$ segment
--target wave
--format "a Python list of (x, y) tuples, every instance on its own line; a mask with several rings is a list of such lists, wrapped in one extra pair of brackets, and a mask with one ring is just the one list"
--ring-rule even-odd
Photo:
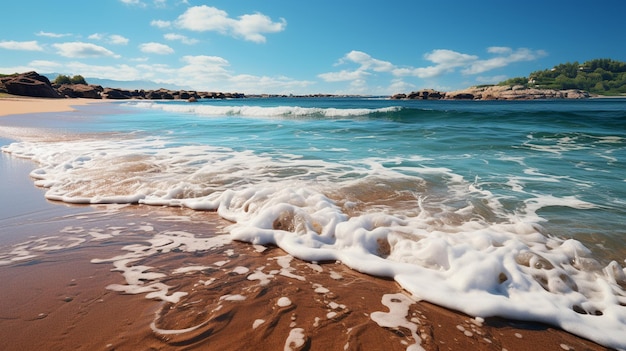
[(222, 106), (198, 104), (173, 104), (149, 102), (139, 102), (137, 103), (129, 103), (128, 105), (140, 108), (161, 110), (167, 112), (193, 114), (204, 116), (234, 116), (257, 117), (329, 117), (331, 118), (364, 116), (374, 114), (382, 114), (399, 111), (403, 108), (396, 106), (370, 109), (366, 108), (328, 108), (312, 107), (290, 106), (277, 106), (273, 107), (255, 106), (246, 105), (242, 106)]
[(538, 210), (554, 206), (591, 210), (595, 205), (574, 198), (536, 195), (512, 208), (505, 206), (502, 199), (446, 168), (414, 167), (412, 176), (374, 163), (384, 161), (371, 159), (369, 167), (288, 157), (272, 158), (244, 151), (198, 145), (170, 146), (165, 139), (101, 140), (54, 143), (21, 142), (12, 144), (2, 150), (40, 163), (39, 168), (31, 173), (37, 185), (47, 188), (46, 198), (68, 202), (91, 203), (137, 203), (215, 211), (222, 217), (234, 223), (229, 229), (230, 238), (255, 244), (274, 244), (296, 257), (310, 261), (340, 261), (358, 271), (394, 279), (404, 288), (419, 298), (478, 317), (497, 316), (548, 323), (611, 347), (626, 348), (623, 334), (626, 317), (626, 271), (616, 262), (602, 263), (579, 241), (552, 237), (544, 234)]

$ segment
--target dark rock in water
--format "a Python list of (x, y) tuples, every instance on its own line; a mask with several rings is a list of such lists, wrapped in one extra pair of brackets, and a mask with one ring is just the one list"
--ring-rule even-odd
[(52, 86), (48, 78), (33, 71), (16, 75), (0, 78), (1, 85), (5, 86), (3, 90), (10, 94), (23, 96), (51, 98), (62, 98), (63, 96), (56, 91)]
[(427, 100), (429, 99), (434, 100), (439, 100), (445, 98), (446, 94), (445, 92), (442, 92), (431, 89), (425, 89), (417, 91), (407, 94), (396, 94), (391, 97), (393, 99)]
[(192, 97), (189, 97), (187, 101), (190, 102), (196, 102), (198, 101), (197, 98), (193, 97), (195, 96), (190, 96)]

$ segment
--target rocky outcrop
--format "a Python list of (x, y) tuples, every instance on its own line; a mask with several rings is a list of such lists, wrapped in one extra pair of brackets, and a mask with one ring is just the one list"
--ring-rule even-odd
[(237, 93), (209, 92), (202, 92), (179, 90), (157, 89), (159, 90), (130, 90), (114, 88), (104, 88), (100, 85), (72, 84), (52, 85), (48, 78), (33, 71), (25, 73), (2, 77), (0, 77), (0, 92), (16, 95), (35, 97), (60, 98), (114, 99), (115, 100), (130, 99), (179, 100), (196, 101), (200, 99), (229, 99), (244, 98), (245, 94)]
[(418, 91), (412, 92), (408, 94), (396, 94), (391, 97), (391, 99), (400, 99), (423, 100), (429, 100), (427, 99), (435, 100), (439, 100), (444, 98), (446, 94), (445, 92), (442, 92), (431, 89), (425, 89)]
[(563, 90), (528, 88), (520, 85), (518, 86), (493, 86), (473, 87), (461, 90), (449, 92), (439, 92), (431, 89), (418, 91), (407, 94), (397, 94), (392, 96), (391, 99), (412, 99), (427, 100), (425, 99), (438, 100), (442, 99), (451, 100), (524, 100), (547, 99), (582, 99), (590, 97), (589, 93), (585, 91), (576, 89)]
[(0, 85), (2, 86), (2, 90), (9, 94), (24, 96), (50, 98), (62, 98), (63, 96), (56, 90), (52, 86), (48, 78), (33, 71), (24, 73), (0, 78)]
[(64, 84), (59, 86), (55, 86), (56, 90), (65, 97), (72, 98), (79, 98), (100, 99), (102, 98), (101, 93), (103, 92), (104, 88), (98, 85), (74, 84)]
[(585, 91), (575, 89), (567, 90), (542, 89), (532, 88), (527, 88), (523, 86), (488, 86), (484, 87), (474, 87), (458, 91), (450, 92), (446, 94), (446, 99), (462, 99), (485, 100), (523, 100), (546, 99), (577, 99), (588, 98), (589, 94)]

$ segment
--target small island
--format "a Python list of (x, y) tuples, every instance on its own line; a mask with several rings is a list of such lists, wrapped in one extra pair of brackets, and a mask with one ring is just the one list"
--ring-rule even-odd
[(626, 63), (610, 59), (595, 59), (581, 64), (577, 62), (560, 64), (551, 69), (533, 72), (527, 77), (519, 77), (506, 80), (495, 85), (486, 85), (476, 86), (461, 90), (449, 92), (443, 92), (430, 89), (425, 89), (405, 94), (401, 93), (393, 95), (391, 99), (432, 100), (522, 100), (545, 99), (582, 99), (592, 97), (617, 96), (626, 96)]

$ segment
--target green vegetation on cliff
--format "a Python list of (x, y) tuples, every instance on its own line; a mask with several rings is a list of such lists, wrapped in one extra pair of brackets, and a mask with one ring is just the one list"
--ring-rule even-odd
[(523, 85), (527, 87), (546, 89), (555, 89), (559, 90), (568, 89), (579, 89), (587, 91), (592, 94), (605, 95), (626, 95), (626, 62), (622, 62), (610, 59), (596, 59), (579, 64), (578, 62), (560, 64), (551, 69), (533, 72), (527, 77), (520, 77), (509, 79), (498, 84), (501, 85)]

